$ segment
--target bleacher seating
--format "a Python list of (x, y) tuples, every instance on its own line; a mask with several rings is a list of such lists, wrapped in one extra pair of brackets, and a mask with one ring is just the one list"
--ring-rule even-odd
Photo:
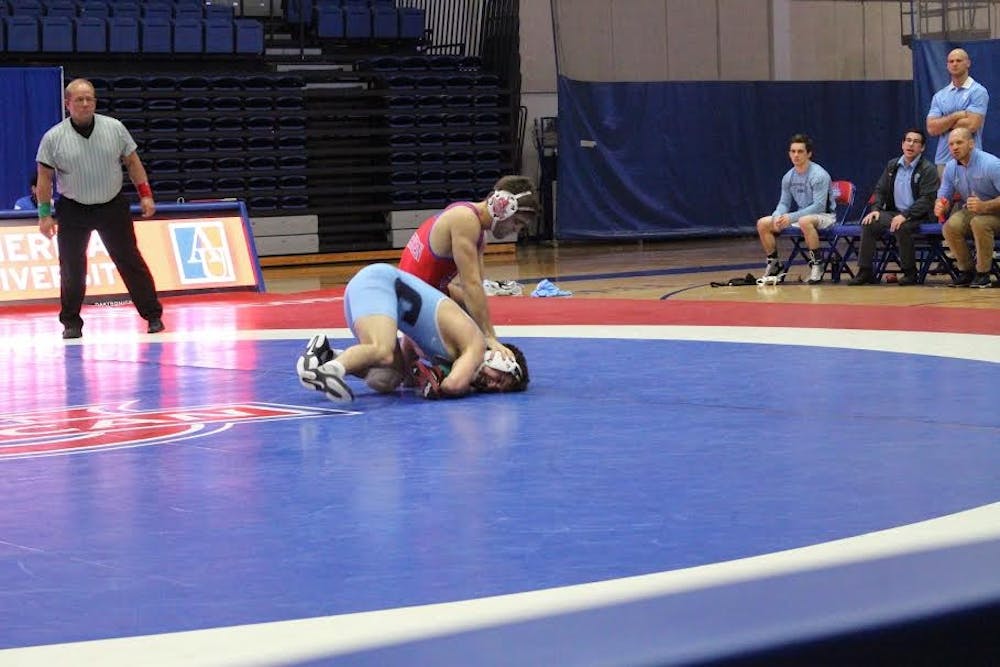
[(75, 22), (76, 48), (78, 52), (100, 53), (108, 51), (108, 26), (106, 18), (90, 15), (78, 17)]
[(232, 6), (224, 3), (203, 6), (200, 0), (155, 0), (144, 4), (123, 0), (0, 0), (0, 29), (2, 50), (15, 53), (65, 53), (74, 51), (84, 53), (205, 54), (259, 56), (264, 52), (264, 30), (260, 20), (245, 18), (234, 20)]
[(138, 53), (140, 49), (139, 19), (133, 16), (114, 15), (108, 19), (108, 51), (114, 53)]
[(7, 29), (7, 52), (39, 52), (41, 47), (39, 23), (37, 16), (17, 14), (6, 18), (5, 21)]

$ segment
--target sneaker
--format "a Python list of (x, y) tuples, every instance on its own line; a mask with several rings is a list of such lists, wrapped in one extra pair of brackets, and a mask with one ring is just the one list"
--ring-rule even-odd
[(309, 364), (305, 354), (299, 360), (297, 366), (300, 382), (304, 387), (323, 392), (328, 399), (334, 402), (344, 403), (353, 401), (354, 397), (350, 388), (342, 377), (336, 371), (324, 364), (309, 370), (307, 365), (304, 369), (302, 363)]
[(897, 278), (897, 285), (902, 286), (907, 286), (914, 285), (918, 282), (916, 273), (910, 272), (905, 272)]
[(956, 287), (969, 286), (973, 281), (975, 274), (971, 271), (963, 271), (959, 270), (949, 286)]
[(317, 388), (315, 384), (315, 372), (319, 367), (335, 358), (334, 352), (331, 348), (325, 335), (317, 334), (310, 339), (303, 354), (296, 361), (296, 371), (302, 384), (307, 388)]
[(822, 282), (824, 273), (824, 267), (822, 262), (813, 260), (809, 263), (810, 269), (809, 277), (807, 283), (811, 285), (819, 284)]
[(500, 285), (497, 281), (488, 280), (484, 280), (483, 285), (484, 291), (487, 296), (492, 296), (497, 295)]
[(768, 258), (764, 273), (764, 277), (778, 276), (783, 273), (783, 265), (775, 258)]
[(62, 335), (62, 339), (76, 339), (82, 337), (82, 328), (73, 326), (65, 326)]
[(848, 281), (848, 285), (853, 286), (873, 284), (877, 284), (878, 282), (875, 278), (873, 272), (869, 269), (859, 269), (856, 275)]
[(991, 279), (989, 273), (976, 273), (969, 285), (969, 287), (976, 288), (988, 288), (992, 286)]
[(155, 319), (149, 320), (148, 324), (147, 333), (149, 334), (153, 334), (161, 332), (165, 330), (165, 327), (161, 319), (157, 318)]
[(499, 285), (499, 289), (497, 293), (499, 295), (521, 296), (523, 293), (523, 286), (516, 281), (500, 281)]

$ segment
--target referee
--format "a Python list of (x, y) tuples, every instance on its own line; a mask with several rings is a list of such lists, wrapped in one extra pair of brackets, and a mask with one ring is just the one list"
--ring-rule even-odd
[[(64, 327), (63, 339), (81, 338), (83, 323), (80, 313), (86, 292), (87, 250), (92, 230), (97, 231), (125, 284), (138, 313), (148, 322), (147, 333), (163, 332), (162, 309), (151, 273), (139, 250), (128, 202), (121, 192), (123, 182), (122, 163), (139, 193), (143, 218), (155, 214), (155, 205), (145, 170), (136, 151), (137, 145), (124, 125), (116, 119), (95, 113), (96, 95), (93, 85), (87, 79), (74, 79), (65, 88), (65, 104), (70, 116), (47, 131), (41, 140), (37, 153), (37, 189), (39, 232), (49, 239), (56, 235), (59, 254), (61, 307), (59, 318)], [(58, 173), (59, 221), (57, 226), (52, 209), (53, 175)]]

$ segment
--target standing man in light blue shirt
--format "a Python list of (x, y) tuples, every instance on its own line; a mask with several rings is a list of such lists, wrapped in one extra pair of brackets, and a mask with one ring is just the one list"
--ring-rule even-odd
[(929, 136), (942, 137), (938, 141), (934, 160), (940, 175), (949, 159), (948, 133), (953, 129), (964, 128), (971, 132), (976, 145), (983, 147), (982, 132), (989, 102), (989, 94), (985, 87), (974, 80), (969, 73), (971, 61), (966, 51), (962, 49), (954, 49), (947, 56), (947, 67), (951, 80), (949, 84), (937, 92), (932, 99), (926, 122), (926, 128)]
[[(948, 145), (953, 159), (946, 164), (934, 212), (941, 219), (952, 209), (953, 196), (957, 194), (960, 205), (953, 210), (943, 226), (943, 235), (955, 257), (959, 273), (952, 286), (991, 287), (990, 273), (996, 232), (1000, 231), (1000, 158), (976, 148), (971, 132), (963, 127), (950, 132)], [(965, 238), (971, 233), (975, 243), (976, 257), (974, 266)]]
[(831, 186), (831, 177), (825, 169), (812, 161), (813, 147), (812, 139), (803, 133), (790, 137), (788, 153), (793, 166), (782, 178), (780, 199), (773, 213), (757, 220), (757, 231), (767, 258), (764, 277), (781, 276), (784, 268), (778, 258), (776, 237), (789, 226), (796, 226), (800, 228), (807, 246), (810, 269), (808, 284), (820, 284), (823, 276), (823, 263), (819, 256), (820, 241), (818, 231), (833, 225), (835, 221), (835, 200)]
[(871, 211), (861, 219), (862, 229), (857, 274), (849, 282), (849, 286), (878, 283), (872, 268), (877, 240), (887, 231), (895, 236), (899, 250), (899, 261), (903, 273), (896, 282), (902, 286), (915, 284), (917, 280), (916, 259), (913, 236), (922, 223), (930, 219), (940, 181), (935, 165), (924, 155), (925, 135), (920, 129), (912, 128), (905, 131), (902, 143), (902, 155), (889, 161), (876, 186)]

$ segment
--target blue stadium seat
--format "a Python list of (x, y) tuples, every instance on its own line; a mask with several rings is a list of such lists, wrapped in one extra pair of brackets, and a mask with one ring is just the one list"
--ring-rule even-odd
[(398, 21), (398, 34), (400, 39), (420, 39), (424, 36), (425, 10), (421, 8), (409, 7), (401, 7), (397, 9)]
[(79, 16), (92, 16), (106, 19), (110, 17), (111, 7), (108, 3), (101, 0), (85, 0), (80, 6)]
[(278, 185), (282, 190), (297, 189), (304, 189), (307, 185), (307, 177), (304, 175), (287, 175), (279, 177), (278, 181)]
[(367, 7), (353, 5), (344, 7), (345, 38), (350, 39), (367, 39), (372, 36), (371, 15)]
[(98, 16), (88, 15), (76, 19), (76, 52), (103, 53), (108, 51), (107, 19)]
[(146, 142), (145, 151), (152, 153), (176, 153), (179, 149), (179, 141), (174, 138), (165, 137), (151, 139)]
[(277, 140), (277, 150), (284, 152), (300, 152), (305, 150), (305, 137), (298, 135), (281, 136)]
[[(6, 16), (0, 13), (0, 52), (6, 51)], [(1, 6), (4, 3), (0, 3)]]
[(263, 53), (264, 49), (264, 35), (263, 26), (260, 21), (253, 19), (237, 19), (234, 21), (235, 33), (235, 52), (238, 54), (250, 54), (259, 55)]
[(7, 50), (21, 52), (35, 52), (40, 50), (42, 44), (38, 27), (38, 19), (33, 16), (16, 15), (5, 18), (7, 25)]
[(44, 15), (44, 6), (37, 0), (11, 0), (10, 4), (12, 16), (26, 16), (40, 18)]
[(73, 19), (67, 16), (44, 16), (41, 20), (42, 51), (51, 53), (56, 52), (72, 52), (74, 48), (74, 38)]
[[(213, 140), (213, 150), (216, 152), (243, 152), (244, 148), (244, 141), (242, 137), (224, 136), (222, 137), (215, 137)], [(243, 169), (243, 162), (240, 158), (240, 169)]]
[(196, 19), (200, 20), (204, 18), (204, 12), (203, 7), (199, 4), (181, 4), (175, 5), (173, 12), (173, 19), (183, 18)]
[(157, 200), (166, 201), (172, 201), (177, 199), (181, 193), (181, 184), (179, 180), (171, 179), (154, 180), (150, 184)]
[(143, 91), (146, 86), (142, 77), (129, 75), (118, 76), (111, 80), (111, 88), (117, 93), (137, 93)]
[(175, 91), (177, 82), (173, 76), (167, 75), (152, 75), (140, 79), (140, 84), (145, 91), (154, 92), (166, 92), (171, 93)]
[(286, 0), (284, 3), (284, 15), (286, 22), (296, 24), (303, 23), (307, 25), (311, 24), (313, 9), (313, 0)]
[(188, 137), (180, 140), (180, 145), (179, 147), (182, 152), (207, 152), (212, 150), (213, 145), (212, 140), (205, 137)]
[(173, 99), (149, 99), (145, 101), (145, 108), (150, 111), (175, 111), (178, 107), (177, 100)]
[(216, 171), (246, 171), (246, 163), (243, 158), (235, 157), (224, 157), (215, 159), (215, 167)]
[(234, 50), (234, 23), (230, 17), (220, 16), (214, 17), (210, 16), (204, 20), (204, 36), (205, 40), (204, 49), (205, 53), (219, 53), (232, 54)]
[(188, 116), (184, 115), (180, 122), (180, 128), (183, 133), (203, 133), (211, 131), (213, 128), (212, 120), (208, 117), (200, 116)]
[(399, 31), (397, 11), (395, 7), (391, 5), (378, 4), (380, 5), (373, 5), (370, 10), (371, 14), (372, 36), (377, 39), (397, 39), (399, 35)]
[(240, 98), (233, 96), (218, 96), (211, 99), (212, 107), (214, 110), (221, 111), (237, 111), (243, 109), (243, 104)]
[(177, 105), (179, 109), (185, 113), (196, 112), (205, 112), (210, 110), (210, 100), (208, 97), (196, 96), (187, 96), (179, 98)]
[(119, 116), (119, 120), (126, 126), (130, 133), (144, 133), (146, 130), (146, 119), (141, 116)]
[(243, 121), (246, 132), (257, 134), (273, 134), (275, 121), (273, 116), (248, 116)]
[(293, 155), (291, 156), (283, 156), (279, 158), (279, 168), (283, 171), (288, 171), (301, 170), (307, 168), (307, 161), (306, 157), (298, 155)]
[[(214, 76), (209, 79), (209, 83), (210, 89), (217, 91), (238, 91), (243, 89), (242, 83), (239, 77), (224, 75), (222, 76)], [(239, 19), (235, 22), (238, 23)]]
[(45, 0), (43, 7), (45, 12), (45, 16), (64, 16), (74, 18), (77, 16), (77, 5), (71, 0)]
[[(257, 190), (260, 191), (273, 191), (277, 186), (277, 178), (272, 176), (254, 176), (247, 179), (248, 186), (251, 191)], [(253, 159), (260, 159), (258, 158), (250, 158)]]
[[(210, 178), (186, 178), (183, 183), (183, 189), (186, 196), (195, 195), (203, 196), (213, 192), (215, 187), (214, 181)], [(193, 161), (186, 161), (186, 164)], [(210, 159), (207, 163), (211, 164)]]
[(126, 17), (126, 16), (138, 19), (142, 19), (142, 6), (137, 2), (122, 2), (119, 0), (110, 6), (112, 16)]
[(212, 89), (209, 79), (205, 77), (196, 75), (194, 76), (183, 76), (176, 81), (176, 90), (184, 92), (206, 92)]
[(246, 150), (253, 152), (272, 152), (275, 148), (275, 142), (272, 137), (263, 136), (259, 137), (246, 137)]
[(270, 156), (255, 156), (247, 159), (246, 164), (247, 168), (252, 171), (274, 171), (277, 167), (277, 158)]
[(139, 27), (139, 19), (132, 16), (115, 15), (108, 19), (108, 51), (115, 53), (136, 53), (140, 50)]
[(232, 22), (234, 18), (234, 9), (232, 4), (216, 3), (205, 6), (204, 15), (205, 19), (211, 18), (224, 19)]
[(114, 102), (114, 111), (118, 114), (134, 114), (143, 112), (145, 108), (145, 103), (141, 98), (121, 97), (115, 97)]
[(184, 171), (196, 174), (201, 172), (212, 171), (215, 169), (215, 160), (209, 158), (198, 157), (188, 160), (184, 160), (181, 167)]
[(296, 110), (302, 110), (304, 107), (304, 102), (302, 96), (282, 96), (274, 99), (274, 108), (277, 110), (289, 111)]
[(178, 118), (174, 117), (162, 117), (160, 118), (152, 118), (148, 119), (146, 124), (148, 132), (155, 133), (176, 133), (180, 127), (180, 122)]
[(273, 86), (276, 90), (283, 91), (299, 91), (304, 87), (305, 83), (302, 77), (298, 75), (292, 75), (284, 74), (274, 76), (273, 81)]
[(316, 7), (316, 23), (317, 37), (325, 39), (329, 39), (333, 38), (338, 39), (343, 38), (345, 33), (344, 16), (341, 6), (336, 1), (324, 0)]
[(247, 203), (252, 211), (266, 211), (275, 210), (278, 205), (278, 200), (276, 197), (268, 195), (258, 195), (249, 198)]
[(306, 120), (305, 116), (289, 115), (282, 115), (278, 117), (277, 124), (279, 131), (304, 131), (306, 127)]
[(195, 54), (204, 52), (204, 23), (202, 19), (186, 18), (180, 18), (173, 21), (173, 53), (180, 53)]
[(212, 124), (212, 128), (215, 132), (236, 134), (243, 131), (243, 123), (239, 118), (233, 117), (218, 117), (213, 119)]
[[(0, 0), (0, 18), (2, 18), (10, 15), (10, 9), (6, 1), (7, 0)], [(3, 28), (6, 26), (0, 21), (0, 33), (4, 32)], [(0, 49), (4, 48), (3, 47), (2, 43), (0, 43)], [(2, 34), (0, 34), (0, 39), (2, 39)]]
[(162, 177), (168, 174), (177, 174), (180, 170), (180, 161), (175, 159), (151, 159), (144, 162), (148, 172), (157, 176)]
[[(222, 194), (237, 192), (243, 192), (246, 188), (246, 182), (244, 178), (236, 177), (223, 177), (216, 180), (216, 189)], [(215, 167), (219, 170), (222, 170), (218, 163), (218, 160)], [(241, 166), (237, 169), (242, 169), (242, 161), (239, 160)], [(237, 158), (224, 158), (228, 160), (234, 160)]]
[(279, 206), (283, 209), (303, 209), (308, 207), (308, 195), (285, 195), (280, 198)]
[(173, 10), (171, 5), (158, 3), (147, 3), (141, 5), (142, 13), (142, 17), (146, 19), (153, 18), (161, 18), (169, 21), (173, 19)]
[(141, 20), (140, 24), (141, 32), (141, 48), (143, 53), (172, 53), (173, 33), (171, 20), (162, 16), (152, 16)]

